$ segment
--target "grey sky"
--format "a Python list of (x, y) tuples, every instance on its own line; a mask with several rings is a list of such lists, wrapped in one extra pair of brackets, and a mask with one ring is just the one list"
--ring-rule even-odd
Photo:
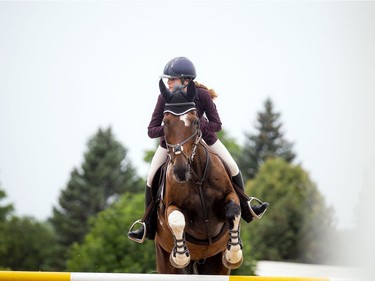
[(116, 136), (128, 149), (131, 160), (142, 176), (146, 176), (148, 166), (142, 162), (143, 150), (154, 148), (154, 141), (147, 138), (147, 127), (158, 93), (158, 77), (167, 61), (176, 56), (187, 56), (195, 63), (198, 74), (197, 80), (216, 90), (220, 96), (216, 102), (226, 131), (242, 144), (245, 132), (253, 132), (257, 110), (262, 110), (264, 100), (269, 96), (274, 102), (276, 111), (280, 111), (286, 138), (295, 143), (297, 158), (327, 200), (335, 209), (340, 227), (349, 227), (353, 224), (354, 211), (360, 190), (373, 184), (375, 171), (374, 131), (375, 47), (375, 2), (200, 2), (147, 2), (0, 2), (0, 182), (19, 215), (31, 215), (41, 219), (49, 217), (60, 193), (69, 179), (71, 170), (82, 163), (87, 141), (99, 128), (111, 125)]

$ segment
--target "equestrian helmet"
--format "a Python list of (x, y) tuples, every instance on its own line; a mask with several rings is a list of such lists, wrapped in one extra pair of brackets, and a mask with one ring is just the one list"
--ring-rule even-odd
[(159, 76), (162, 78), (189, 78), (193, 79), (196, 78), (196, 72), (194, 64), (187, 58), (185, 57), (176, 57), (169, 61), (166, 65), (163, 72), (163, 75)]

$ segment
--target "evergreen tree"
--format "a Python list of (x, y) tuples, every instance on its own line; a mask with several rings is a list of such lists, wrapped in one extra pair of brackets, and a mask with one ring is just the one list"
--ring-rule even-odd
[(246, 139), (242, 154), (239, 160), (239, 165), (245, 179), (253, 179), (255, 176), (260, 166), (270, 157), (280, 157), (288, 162), (292, 162), (295, 157), (294, 153), (292, 150), (293, 144), (285, 140), (281, 129), (282, 125), (279, 119), (281, 114), (274, 112), (272, 100), (267, 99), (264, 104), (264, 112), (259, 112), (257, 118), (257, 123), (256, 128), (258, 132), (257, 134), (246, 134)]
[[(0, 204), (0, 222), (2, 222), (6, 220), (8, 216), (12, 213), (13, 209), (14, 209), (12, 204)], [(6, 198), (6, 192), (0, 188), (0, 200), (1, 201)]]
[(72, 172), (71, 176), (66, 188), (61, 193), (59, 199), (59, 206), (53, 208), (53, 217), (50, 219), (58, 236), (58, 241), (65, 249), (75, 242), (81, 242), (84, 236), (88, 231), (88, 220), (99, 212), (105, 209), (113, 202), (118, 200), (119, 196), (126, 191), (131, 191), (133, 192), (144, 189), (140, 179), (136, 177), (135, 171), (128, 160), (126, 159), (127, 151), (113, 136), (111, 128), (105, 130), (99, 129), (97, 133), (88, 141), (88, 150), (84, 155), (84, 160), (80, 169), (75, 168)]

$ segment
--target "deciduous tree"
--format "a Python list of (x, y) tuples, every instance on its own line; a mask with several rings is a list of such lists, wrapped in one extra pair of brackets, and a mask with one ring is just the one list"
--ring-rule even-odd
[(142, 217), (144, 210), (144, 201), (143, 194), (135, 194), (127, 193), (121, 199), (108, 209), (102, 212), (95, 218), (91, 218), (91, 229), (82, 243), (75, 243), (69, 252), (68, 271), (112, 272), (147, 273), (155, 271), (155, 253), (153, 241), (147, 240), (141, 245), (132, 241), (127, 238), (127, 233), (132, 223), (138, 218)]
[(52, 264), (55, 258), (55, 250), (56, 240), (52, 228), (48, 224), (39, 222), (33, 218), (29, 217), (11, 217), (8, 221), (0, 223), (0, 268), (8, 268), (12, 270), (54, 270)]
[(311, 263), (321, 263), (327, 260), (329, 248), (326, 238), (335, 231), (332, 208), (326, 205), (324, 198), (309, 177), (308, 173), (303, 170), (301, 166), (291, 164), (280, 158), (269, 158), (259, 171), (255, 179), (248, 182), (246, 189), (248, 193), (271, 203), (269, 209), (262, 219), (244, 226), (244, 231), (248, 237), (248, 243), (252, 245), (252, 251), (254, 258), (259, 259), (281, 261), (295, 261)]

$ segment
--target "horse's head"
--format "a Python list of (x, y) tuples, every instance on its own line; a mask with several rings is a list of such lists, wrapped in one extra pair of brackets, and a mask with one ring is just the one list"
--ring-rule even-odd
[[(169, 91), (169, 97), (165, 96), (167, 101), (164, 111), (164, 117), (163, 121), (165, 138), (169, 155), (173, 169), (174, 176), (178, 182), (184, 182), (190, 179), (190, 165), (193, 160), (199, 140), (201, 139), (201, 133), (199, 125), (199, 118), (193, 100), (196, 91), (194, 83), (190, 83), (186, 93), (179, 92), (171, 94)], [(166, 90), (161, 84), (161, 93)]]
[(177, 115), (167, 112), (164, 115), (164, 131), (169, 155), (173, 169), (174, 176), (178, 182), (184, 182), (190, 179), (190, 165), (193, 160), (196, 151), (197, 145), (201, 137), (201, 133), (199, 127), (199, 119), (196, 110), (191, 110), (181, 115)]

